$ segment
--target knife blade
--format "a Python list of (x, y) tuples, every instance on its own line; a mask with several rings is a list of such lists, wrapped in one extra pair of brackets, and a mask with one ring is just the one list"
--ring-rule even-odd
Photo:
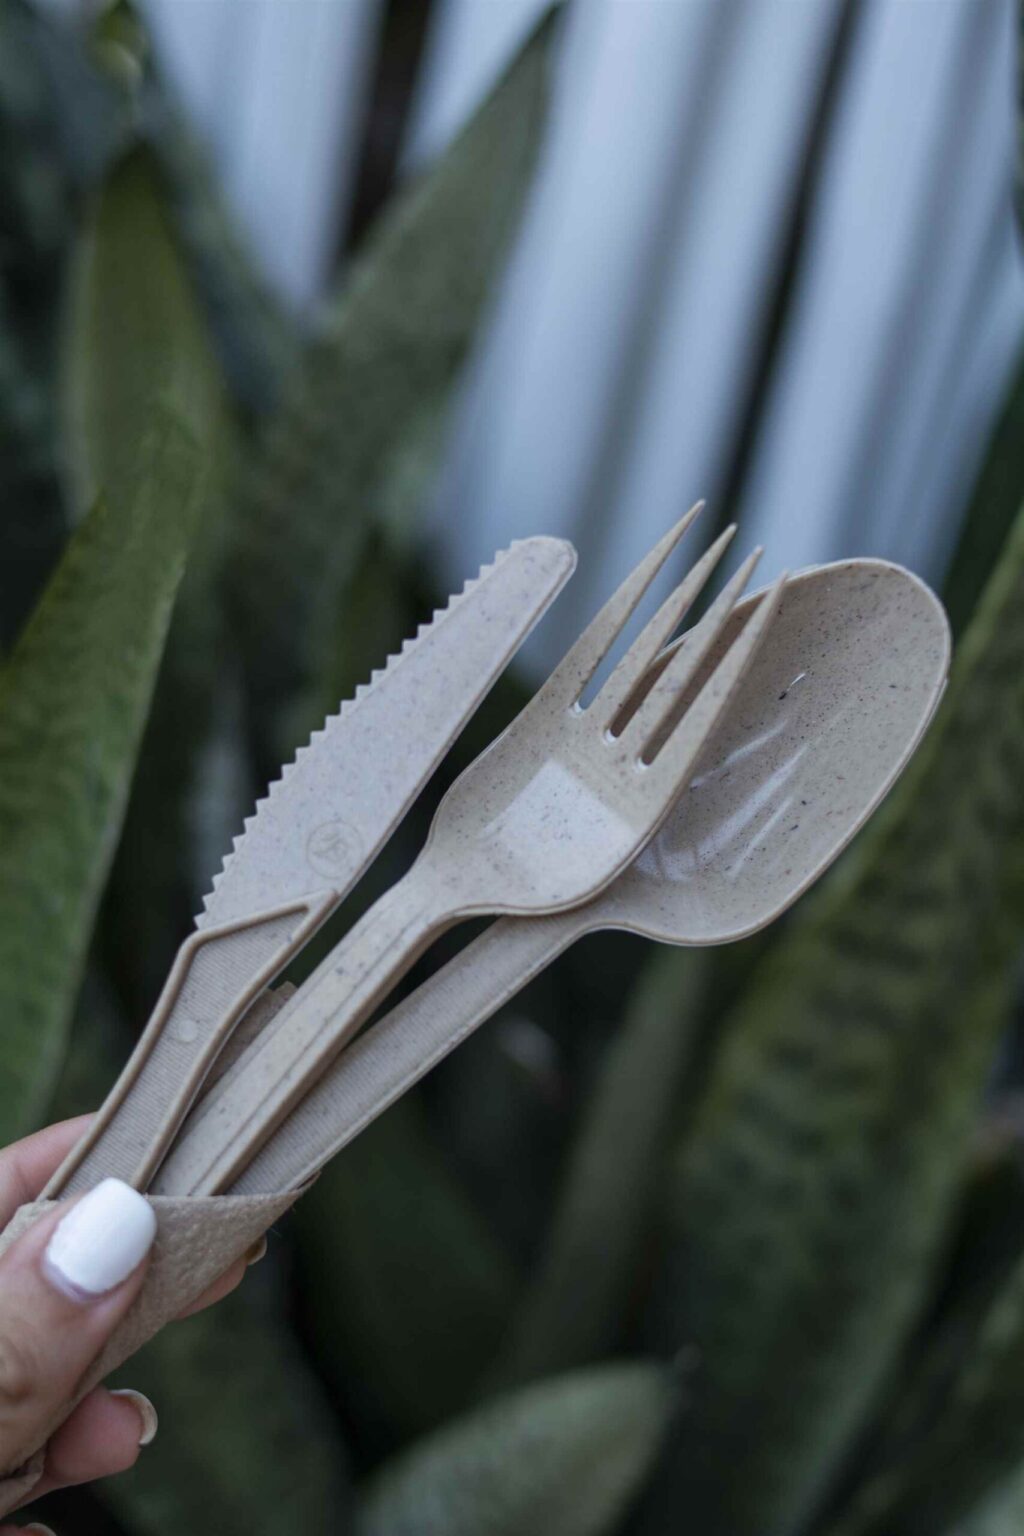
[(257, 996), (330, 915), (375, 857), (457, 735), (524, 639), (572, 574), (577, 559), (570, 543), (538, 536), (513, 543), (412, 637), (311, 739), (269, 788), (228, 855), (190, 935), (182, 945), (150, 1021), (97, 1117), (46, 1188), (47, 1196), (74, 1194), (111, 1175), (145, 1188), (232, 1029)]

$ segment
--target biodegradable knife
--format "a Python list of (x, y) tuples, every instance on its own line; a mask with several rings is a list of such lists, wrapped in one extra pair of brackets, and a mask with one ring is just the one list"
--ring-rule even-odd
[(269, 982), (318, 929), (372, 861), (478, 704), (572, 573), (576, 557), (570, 543), (540, 536), (515, 543), (487, 566), (329, 719), (268, 790), (229, 854), (190, 936), (181, 947), (145, 1032), (91, 1126), (43, 1192), (53, 1198), (78, 1192), (111, 1175), (145, 1188), (231, 1031)]

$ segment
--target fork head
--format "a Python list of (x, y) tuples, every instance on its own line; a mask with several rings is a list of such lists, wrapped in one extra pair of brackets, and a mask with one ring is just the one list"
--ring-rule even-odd
[(590, 703), (582, 708), (579, 698), (651, 582), (701, 508), (696, 507), (664, 537), (611, 598), (521, 714), (451, 788), (436, 816), (426, 853), (455, 876), (452, 912), (546, 912), (576, 905), (603, 890), (655, 832), (687, 782), (706, 739), (717, 724), (764, 635), (777, 606), (784, 578), (765, 596), (695, 695), (690, 685), (723, 632), (760, 554), (757, 550), (743, 564), (651, 685), (647, 670), (709, 580), (735, 530), (729, 529), (708, 549), (641, 632)]
[(661, 539), (619, 586), (562, 659), (529, 707), (563, 704), (567, 707), (578, 704), (582, 694), (604, 660), (642, 598), (685, 534), (704, 509), (705, 501), (698, 501)]

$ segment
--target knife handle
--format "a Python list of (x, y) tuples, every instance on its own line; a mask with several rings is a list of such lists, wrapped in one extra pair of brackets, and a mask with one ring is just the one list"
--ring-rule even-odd
[(83, 1192), (105, 1177), (116, 1177), (144, 1190), (234, 1026), (263, 989), (311, 936), (337, 902), (335, 891), (321, 891), (234, 922), (194, 932), (180, 948), (153, 1013), (128, 1062), (90, 1126), (52, 1178), (43, 1195), (55, 1198)]
[(455, 919), (425, 855), (412, 868), (373, 905), (323, 961), (242, 1058), (220, 1080), (189, 1119), (188, 1133), (179, 1138), (151, 1184), (153, 1194), (217, 1195), (232, 1183), (432, 939)]
[(591, 927), (583, 909), (532, 918), (500, 918), (339, 1055), (229, 1188), (232, 1195), (291, 1190), (313, 1174)]

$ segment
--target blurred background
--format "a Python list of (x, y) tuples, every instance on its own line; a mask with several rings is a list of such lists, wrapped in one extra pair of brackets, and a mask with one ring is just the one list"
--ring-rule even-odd
[[(65, 1536), (360, 1532), (360, 1536), (1011, 1536), (1024, 1530), (1024, 1171), (1019, 990), (1024, 908), (1024, 539), (1014, 519), (1024, 491), (1024, 280), (1018, 234), (1018, 10), (1010, 0), (299, 0), (0, 0), (0, 1125), (4, 1139), (99, 1102), (138, 1033), (243, 815), (315, 726), (499, 547), (538, 531), (574, 540), (579, 571), (323, 942), (328, 942), (408, 865), (447, 781), (492, 737), (632, 564), (698, 498), (766, 550), (762, 575), (862, 553), (901, 561), (944, 592), (964, 661), (918, 769), (825, 885), (769, 933), (716, 952), (665, 952), (621, 934), (583, 941), (340, 1156), (279, 1230), (239, 1296), (163, 1335), (123, 1375), (158, 1405), (160, 1436), (127, 1477), (44, 1501), (36, 1513)], [(202, 484), (186, 495), (150, 443), (168, 409), (198, 448)]]
[[(540, 530), (575, 539), (585, 555), (573, 599), (587, 612), (681, 510), (702, 495), (767, 549), (766, 575), (849, 554), (879, 554), (941, 581), (951, 555), (969, 486), (1022, 336), (1024, 286), (1011, 198), (1016, 122), (1015, 8), (1011, 0), (753, 0), (597, 3), (570, 7), (556, 54), (548, 123), (507, 269), (493, 285), (429, 512), (442, 587), (452, 586), (514, 537)], [(160, 62), (217, 170), (226, 198), (269, 286), (300, 319), (315, 312), (392, 182), (436, 160), (486, 95), (545, 9), (542, 0), (244, 0), (149, 0), (142, 6)], [(552, 625), (546, 658), (567, 637)]]

